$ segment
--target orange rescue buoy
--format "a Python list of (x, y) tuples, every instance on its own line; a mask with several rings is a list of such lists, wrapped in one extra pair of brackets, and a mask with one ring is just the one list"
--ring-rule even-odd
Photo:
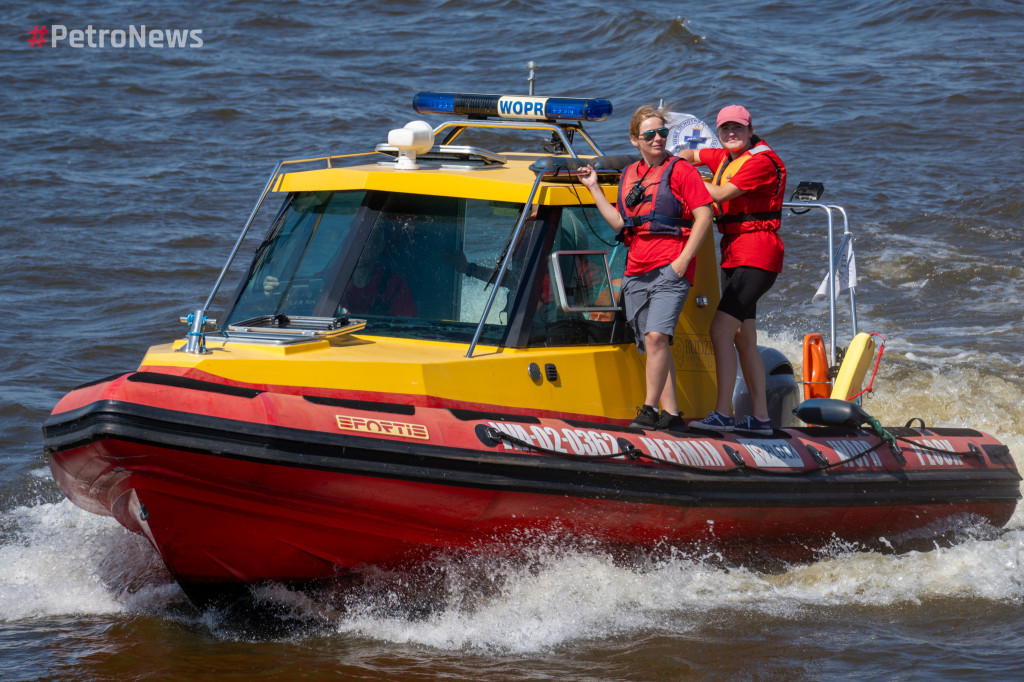
[(821, 335), (816, 333), (805, 335), (803, 342), (803, 372), (804, 394), (805, 400), (816, 398), (829, 398), (831, 390), (830, 383), (828, 379), (828, 365)]

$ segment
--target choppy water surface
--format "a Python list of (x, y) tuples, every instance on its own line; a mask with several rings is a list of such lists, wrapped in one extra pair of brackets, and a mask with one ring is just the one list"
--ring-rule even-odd
[[(637, 105), (663, 98), (698, 116), (737, 101), (752, 109), (756, 126), (786, 160), (792, 181), (821, 180), (828, 200), (847, 207), (856, 233), (861, 327), (886, 334), (886, 354), (867, 410), (891, 425), (919, 415), (929, 424), (980, 428), (1007, 442), (1020, 464), (1024, 454), (1023, 197), (1010, 151), (1020, 146), (1019, 76), (1024, 48), (1024, 9), (1016, 2), (753, 3), (728, 13), (704, 4), (654, 1), (642, 5), (435, 1), (378, 3), (232, 2), (187, 11), (177, 3), (66, 3), (41, 9), (34, 3), (10, 2), (0, 20), (4, 72), (0, 103), (5, 198), (0, 289), (7, 331), (0, 372), (0, 679), (85, 679), (365, 677), (724, 679), (1004, 679), (1018, 676), (1024, 653), (1024, 518), (1019, 511), (1004, 530), (962, 527), (954, 544), (897, 555), (837, 546), (816, 562), (762, 569), (729, 567), (713, 556), (665, 551), (637, 558), (542, 543), (534, 555), (512, 562), (445, 557), (411, 575), (368, 575), (364, 583), (312, 596), (269, 587), (260, 595), (279, 615), (263, 624), (190, 608), (145, 541), (60, 499), (42, 456), (40, 424), (61, 395), (75, 384), (133, 368), (148, 345), (182, 335), (178, 317), (202, 302), (269, 172), (280, 158), (369, 149), (395, 127), (417, 117), (409, 106), (416, 91), (526, 92), (526, 61), (539, 61), (538, 93), (610, 98), (617, 115), (589, 129), (606, 150), (627, 149), (627, 117)], [(822, 231), (807, 220), (786, 221), (787, 269), (763, 306), (764, 339), (797, 361), (804, 332), (826, 330), (826, 308), (809, 300), (822, 276)], [(36, 24), (117, 29), (138, 26), (203, 29), (202, 49), (30, 48), (27, 43)]]

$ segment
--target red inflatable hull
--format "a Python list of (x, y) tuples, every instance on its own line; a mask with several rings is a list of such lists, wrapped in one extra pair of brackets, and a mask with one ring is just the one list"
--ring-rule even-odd
[(749, 437), (736, 433), (694, 432), (673, 435), (629, 429), (621, 425), (368, 400), (365, 394), (304, 395), (299, 389), (239, 385), (191, 371), (183, 377), (170, 370), (129, 374), (72, 391), (55, 409), (44, 429), (51, 468), (60, 489), (78, 506), (95, 513), (112, 515), (124, 526), (147, 537), (188, 593), (264, 581), (302, 582), (335, 577), (353, 569), (419, 560), (435, 551), (509, 551), (540, 537), (582, 537), (621, 547), (714, 546), (729, 551), (789, 558), (811, 555), (833, 539), (867, 543), (940, 535), (961, 519), (1005, 525), (1019, 500), (1019, 476), (1007, 448), (990, 436), (967, 429), (893, 429), (902, 439), (897, 453), (865, 430), (817, 427), (780, 430), (770, 437)]

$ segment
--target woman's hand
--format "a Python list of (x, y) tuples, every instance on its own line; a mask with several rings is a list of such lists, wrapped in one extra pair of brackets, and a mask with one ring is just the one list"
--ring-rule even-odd
[(274, 276), (267, 276), (263, 282), (263, 291), (265, 296), (270, 297), (277, 295), (280, 284), (279, 279)]
[(597, 174), (593, 167), (588, 164), (578, 169), (578, 176), (582, 184), (589, 189), (594, 189), (598, 184), (598, 179)]

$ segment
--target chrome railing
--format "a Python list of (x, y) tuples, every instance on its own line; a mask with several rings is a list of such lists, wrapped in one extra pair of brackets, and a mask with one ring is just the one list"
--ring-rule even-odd
[[(800, 202), (785, 202), (782, 207), (805, 212), (809, 210), (821, 211), (826, 214), (827, 224), (828, 274), (827, 294), (829, 302), (830, 325), (829, 330), (830, 365), (834, 365), (836, 361), (837, 334), (836, 281), (835, 275), (838, 261), (848, 245), (854, 239), (849, 227), (848, 215), (842, 206)], [(851, 338), (858, 333), (858, 325), (856, 307), (856, 293), (854, 288), (849, 288), (849, 313), (851, 329)], [(842, 235), (837, 249), (835, 244), (835, 213), (842, 219)]]

